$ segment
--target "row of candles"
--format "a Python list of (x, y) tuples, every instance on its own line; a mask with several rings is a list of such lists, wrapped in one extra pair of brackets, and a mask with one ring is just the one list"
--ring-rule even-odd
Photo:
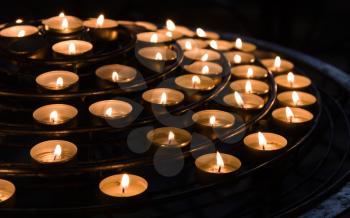
[[(237, 48), (245, 52), (233, 51), (226, 52), (225, 56), (233, 66), (231, 70), (232, 75), (241, 79), (231, 82), (230, 87), (234, 92), (224, 97), (224, 101), (227, 105), (244, 110), (257, 110), (263, 107), (264, 101), (261, 96), (269, 92), (269, 87), (263, 80), (269, 73), (263, 68), (252, 64), (255, 56), (247, 52), (255, 51), (255, 46), (249, 43), (245, 43), (239, 38), (233, 43), (218, 39), (218, 34), (197, 29), (197, 36), (212, 39), (208, 42), (201, 39), (179, 39), (178, 42), (185, 51), (185, 57), (195, 61), (191, 64), (183, 66), (186, 71), (193, 74), (181, 75), (174, 80), (177, 85), (185, 89), (207, 90), (215, 86), (210, 75), (218, 75), (222, 73), (222, 67), (218, 64), (211, 62), (220, 59), (220, 53), (205, 48), (209, 45), (214, 50), (223, 51)], [(263, 65), (270, 71), (277, 75), (274, 79), (279, 86), (290, 90), (279, 94), (277, 98), (279, 102), (288, 107), (275, 109), (272, 113), (274, 119), (287, 125), (292, 125), (296, 123), (306, 123), (313, 119), (312, 113), (301, 108), (316, 103), (316, 98), (311, 94), (294, 90), (308, 87), (312, 83), (306, 76), (296, 75), (289, 71), (294, 67), (291, 62), (277, 58), (262, 60)], [(62, 140), (49, 140), (35, 145), (31, 150), (30, 154), (33, 159), (43, 164), (58, 164), (70, 161), (76, 156), (78, 149), (73, 143)], [(100, 182), (100, 189), (104, 194), (115, 197), (129, 197), (141, 194), (147, 190), (148, 184), (146, 180), (139, 176), (125, 173), (111, 176), (106, 178)], [(241, 167), (241, 161), (233, 155), (217, 152), (203, 155), (196, 159), (195, 164), (199, 170), (210, 174), (226, 174), (235, 172)], [(171, 148), (187, 146), (191, 141), (191, 135), (187, 130), (171, 127), (163, 127), (150, 131), (146, 136), (154, 145)], [(32, 117), (41, 123), (49, 125), (56, 125), (66, 123), (77, 115), (78, 111), (72, 106), (60, 104), (42, 106), (34, 112)], [(282, 150), (288, 143), (284, 137), (274, 133), (264, 132), (259, 132), (247, 135), (243, 141), (247, 148), (260, 152), (268, 152)], [(233, 127), (236, 118), (230, 113), (218, 110), (203, 110), (194, 114), (191, 120), (203, 128), (216, 129)], [(131, 113), (133, 107), (126, 102), (115, 100), (107, 100), (93, 103), (89, 108), (90, 112), (96, 116), (106, 119), (120, 119)], [(68, 87), (78, 81), (78, 77), (75, 73), (58, 71), (45, 73), (37, 77), (37, 82), (40, 86), (54, 90), (60, 90)], [(159, 88), (146, 91), (142, 96), (144, 100), (151, 104), (167, 106), (180, 104), (184, 99), (182, 92), (177, 90), (166, 88)], [(131, 81), (137, 72), (133, 68), (121, 65), (108, 65), (100, 68), (95, 73), (100, 78), (115, 82)], [(138, 35), (138, 40), (153, 43), (163, 42), (165, 38), (162, 34), (169, 38), (176, 36), (175, 31), (182, 30), (184, 35), (189, 36), (191, 31), (184, 27), (176, 27), (173, 23), (168, 21), (168, 25), (166, 30)], [(0, 202), (9, 199), (16, 189), (5, 180), (0, 180), (1, 186), (7, 188), (0, 188)], [(150, 48), (143, 48), (147, 49), (144, 54), (152, 59), (162, 61), (165, 56), (159, 51), (155, 52)], [(67, 43), (65, 51), (71, 53), (73, 46)], [(65, 16), (59, 16), (56, 20), (63, 22)], [(50, 24), (46, 22), (46, 26), (50, 29)], [(78, 28), (72, 24), (72, 29)]]

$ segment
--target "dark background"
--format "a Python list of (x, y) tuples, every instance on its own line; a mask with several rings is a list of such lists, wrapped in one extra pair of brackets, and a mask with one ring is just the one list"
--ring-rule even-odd
[(20, 17), (25, 19), (38, 18), (44, 18), (56, 15), (61, 11), (81, 17), (95, 17), (103, 12), (106, 17), (111, 17), (117, 19), (146, 20), (161, 24), (169, 17), (179, 24), (196, 26), (221, 31), (234, 32), (275, 42), (284, 46), (296, 49), (312, 55), (333, 64), (350, 73), (350, 30), (350, 7), (348, 1), (332, 0), (306, 1), (295, 0), (281, 1), (263, 0), (209, 0), (195, 1), (175, 0), (171, 1), (147, 0), (121, 0), (108, 1), (104, 0), (86, 1), (61, 0), (33, 1), (25, 1), (3, 1), (0, 10), (0, 21), (7, 21), (15, 20)]

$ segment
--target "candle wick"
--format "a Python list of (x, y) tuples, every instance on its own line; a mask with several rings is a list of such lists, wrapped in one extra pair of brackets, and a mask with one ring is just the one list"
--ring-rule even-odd
[(218, 171), (220, 174), (221, 170), (221, 166), (219, 166)]
[(262, 145), (263, 150), (265, 150), (265, 145)]
[(125, 189), (126, 188), (122, 187), (122, 193), (125, 193)]

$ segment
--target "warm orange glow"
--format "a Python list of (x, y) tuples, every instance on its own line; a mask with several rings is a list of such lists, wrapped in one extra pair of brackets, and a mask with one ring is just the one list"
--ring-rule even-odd
[(169, 131), (168, 138), (168, 144), (172, 144), (170, 143), (174, 140), (175, 136), (173, 132), (171, 131)]
[(210, 43), (210, 47), (212, 47), (214, 49), (218, 49), (218, 45), (216, 40), (211, 40)]
[(69, 25), (68, 20), (66, 17), (64, 17), (61, 24), (61, 29), (66, 30), (67, 29)]
[(247, 71), (247, 76), (248, 78), (252, 78), (254, 73), (253, 69), (250, 67), (249, 67)]
[(68, 52), (71, 56), (72, 55), (76, 54), (76, 47), (75, 43), (71, 42), (71, 44), (70, 42), (68, 48)]
[(105, 117), (112, 117), (113, 111), (114, 110), (110, 107), (106, 109), (105, 112)]
[(192, 78), (192, 81), (193, 87), (197, 87), (195, 86), (201, 83), (200, 78), (196, 75), (195, 74)]
[(164, 104), (163, 105), (167, 103), (167, 96), (165, 92), (164, 91), (161, 95), (160, 102), (160, 104)]
[(126, 193), (125, 192), (128, 187), (130, 182), (129, 176), (127, 174), (123, 174), (121, 181), (121, 182), (122, 193)]
[(293, 85), (295, 80), (295, 77), (293, 73), (291, 72), (290, 71), (287, 75), (287, 79), (290, 84)]
[(241, 39), (239, 38), (237, 38), (235, 42), (235, 47), (239, 49), (242, 49), (243, 44)]
[(185, 43), (185, 49), (188, 50), (192, 50), (192, 44), (188, 39)]
[(250, 80), (246, 80), (248, 81), (245, 83), (245, 92), (248, 93), (252, 93), (252, 85)]
[(216, 156), (216, 163), (218, 170), (219, 173), (224, 166), (224, 162), (220, 153), (217, 151)]
[(54, 150), (53, 155), (54, 153), (53, 160), (61, 159), (62, 152), (62, 148), (60, 144), (57, 144)]
[(24, 37), (26, 33), (25, 30), (20, 30), (17, 35), (19, 37)]
[(62, 11), (59, 15), (59, 17), (63, 18), (64, 16), (65, 18), (65, 13), (63, 12)]
[(209, 119), (209, 122), (211, 126), (215, 126), (216, 121), (216, 117), (213, 115), (211, 115)]
[(285, 109), (287, 120), (291, 123), (292, 123), (294, 116), (294, 114), (292, 110), (288, 107), (285, 108)]
[(153, 43), (157, 43), (158, 41), (158, 34), (157, 33), (153, 33), (150, 39), (150, 42)]
[(23, 20), (22, 19), (18, 19), (14, 22), (17, 24), (23, 23)]
[(56, 87), (58, 88), (62, 87), (64, 82), (62, 77), (58, 77), (56, 80)]
[(274, 61), (274, 68), (280, 68), (281, 66), (281, 58), (278, 56), (277, 55)]
[(300, 98), (297, 92), (295, 91), (293, 91), (292, 94), (292, 100), (294, 105), (297, 106), (300, 100)]
[(172, 38), (173, 37), (173, 33), (171, 31), (167, 31), (165, 34), (167, 37)]
[(258, 140), (259, 146), (261, 146), (264, 151), (265, 149), (266, 145), (267, 147), (267, 142), (265, 136), (262, 134), (264, 133), (258, 132)]
[(236, 64), (241, 63), (241, 61), (242, 59), (240, 55), (236, 54), (235, 54), (233, 58), (234, 63), (238, 63)]
[(202, 67), (201, 72), (203, 74), (208, 74), (209, 72), (209, 67), (206, 65)]
[(113, 82), (117, 82), (119, 79), (119, 75), (117, 71), (113, 71), (112, 74), (112, 80)]
[(201, 57), (201, 61), (207, 61), (209, 57), (208, 53), (206, 53)]
[(104, 21), (104, 15), (103, 14), (99, 15), (99, 16), (96, 21), (96, 25), (100, 27), (103, 25)]
[(244, 108), (244, 102), (240, 94), (236, 91), (234, 93), (234, 97), (236, 102), (239, 107)]
[(49, 118), (50, 122), (55, 123), (56, 123), (58, 119), (58, 115), (57, 111), (52, 111), (49, 116)]
[(166, 21), (166, 26), (169, 31), (175, 31), (176, 27), (175, 23), (171, 20), (169, 19), (167, 20)]
[(207, 35), (205, 31), (201, 28), (197, 28), (196, 30), (196, 34), (200, 37), (206, 37)]
[(155, 60), (163, 60), (163, 57), (161, 53), (159, 52), (157, 52), (155, 56)]

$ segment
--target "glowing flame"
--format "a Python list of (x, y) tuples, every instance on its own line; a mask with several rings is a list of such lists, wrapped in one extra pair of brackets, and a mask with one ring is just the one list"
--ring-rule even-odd
[(201, 83), (201, 81), (199, 77), (200, 76), (194, 75), (192, 78), (192, 83), (194, 88), (196, 85), (197, 85)]
[(218, 172), (222, 171), (221, 170), (224, 166), (224, 162), (222, 158), (222, 157), (218, 151), (217, 150), (216, 157), (216, 164), (218, 168)]
[(58, 115), (57, 111), (52, 111), (49, 116), (49, 118), (50, 122), (55, 123), (56, 123), (58, 119)]
[(23, 23), (23, 20), (22, 19), (18, 19), (14, 22), (17, 24)]
[(172, 144), (170, 143), (174, 140), (175, 136), (173, 132), (171, 131), (169, 131), (168, 138), (168, 144)]
[(76, 47), (75, 43), (71, 42), (70, 44), (69, 42), (68, 50), (68, 54), (72, 55), (76, 54)]
[(66, 30), (67, 29), (69, 25), (68, 20), (66, 17), (64, 17), (61, 24), (61, 29)]
[(160, 104), (164, 104), (163, 105), (167, 103), (167, 96), (165, 92), (164, 91), (161, 95), (160, 102)]
[(235, 54), (233, 58), (234, 63), (241, 63), (242, 58), (241, 57), (240, 55), (236, 54)]
[(25, 30), (20, 30), (17, 35), (19, 37), (24, 37), (26, 33)]
[(243, 44), (241, 39), (239, 38), (237, 38), (235, 42), (235, 47), (239, 49), (242, 49)]
[(188, 39), (185, 43), (185, 49), (188, 50), (192, 50), (192, 44)]
[(286, 115), (287, 119), (290, 123), (292, 123), (294, 116), (294, 114), (292, 110), (288, 107), (286, 107), (285, 110)]
[(63, 86), (63, 78), (62, 77), (58, 77), (56, 80), (56, 87), (59, 88)]
[(157, 43), (158, 41), (158, 34), (157, 33), (153, 33), (150, 39), (150, 42), (153, 43)]
[(206, 37), (207, 35), (205, 31), (201, 28), (197, 28), (196, 30), (196, 34), (200, 37)]
[(252, 78), (254, 73), (253, 69), (250, 67), (249, 67), (247, 71), (247, 76), (248, 78)]
[(204, 74), (208, 74), (209, 72), (209, 67), (206, 65), (204, 65), (201, 70), (201, 73)]
[(62, 152), (62, 148), (60, 144), (57, 144), (55, 147), (53, 154), (54, 156), (53, 155), (53, 160), (60, 159), (61, 159)]
[(293, 91), (292, 94), (292, 100), (294, 105), (297, 106), (300, 100), (300, 98), (297, 92), (295, 91)]
[(162, 54), (159, 52), (157, 52), (155, 56), (155, 60), (162, 60), (163, 58)]
[(65, 13), (63, 12), (62, 11), (59, 15), (59, 17), (63, 18), (64, 16), (65, 18)]
[(104, 21), (104, 15), (103, 14), (99, 15), (99, 16), (96, 21), (96, 25), (100, 27), (103, 25)]
[(260, 148), (261, 146), (264, 151), (265, 149), (265, 148), (267, 145), (267, 141), (264, 135), (262, 134), (264, 133), (258, 132), (258, 141)]
[(165, 34), (167, 37), (172, 38), (173, 37), (173, 33), (171, 31), (167, 31)]
[(175, 31), (176, 27), (175, 23), (171, 20), (169, 19), (167, 20), (166, 21), (166, 26), (169, 31)]
[(236, 102), (239, 107), (244, 108), (244, 102), (240, 94), (236, 91), (234, 93), (234, 97)]
[(216, 117), (213, 115), (211, 115), (209, 119), (209, 122), (211, 126), (214, 126), (216, 122)]
[(248, 93), (252, 93), (252, 85), (250, 80), (248, 80), (245, 84), (245, 92)]
[(128, 175), (127, 174), (123, 174), (121, 181), (122, 194), (123, 193), (124, 193), (127, 188), (129, 185), (130, 180)]
[(281, 66), (281, 58), (278, 56), (277, 55), (274, 61), (274, 68), (280, 68)]
[(119, 80), (119, 76), (118, 72), (114, 71), (112, 73), (112, 80), (113, 82), (117, 82)]
[(209, 57), (208, 53), (206, 53), (201, 57), (201, 61), (207, 61)]
[(108, 107), (105, 111), (105, 116), (108, 117), (112, 117), (113, 111), (112, 107)]
[(216, 40), (211, 40), (210, 42), (210, 46), (214, 49), (218, 49), (218, 45)]
[(287, 75), (287, 79), (290, 84), (293, 85), (294, 81), (295, 81), (295, 77), (293, 73), (291, 72), (290, 71)]

